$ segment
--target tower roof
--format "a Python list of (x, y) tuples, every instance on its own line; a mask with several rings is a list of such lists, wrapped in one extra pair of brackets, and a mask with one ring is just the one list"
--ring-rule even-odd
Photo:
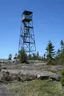
[(25, 10), (23, 13), (23, 14), (28, 15), (32, 14), (33, 12)]

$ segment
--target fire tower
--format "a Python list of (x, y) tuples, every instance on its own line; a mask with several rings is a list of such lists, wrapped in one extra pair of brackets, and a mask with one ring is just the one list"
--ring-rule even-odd
[(33, 12), (32, 12), (25, 10), (22, 14), (22, 19), (21, 26), (20, 35), (19, 46), (19, 50), (24, 49), (28, 55), (33, 54), (31, 53), (35, 53), (36, 49), (35, 40), (34, 30), (33, 25), (33, 19), (32, 21)]

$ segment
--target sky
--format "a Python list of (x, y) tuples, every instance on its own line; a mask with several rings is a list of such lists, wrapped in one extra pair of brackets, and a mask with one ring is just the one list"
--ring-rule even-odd
[(36, 51), (39, 51), (40, 55), (42, 55), (47, 51), (45, 50), (49, 40), (51, 40), (54, 46), (55, 46), (55, 50), (58, 50), (56, 49), (60, 48), (60, 40), (64, 40), (64, 0), (0, 0), (0, 58), (8, 58), (8, 55), (11, 53), (13, 55), (18, 52), (19, 39), (21, 23), (21, 15), (24, 10), (28, 10), (33, 12), (33, 24), (35, 37), (36, 47)]

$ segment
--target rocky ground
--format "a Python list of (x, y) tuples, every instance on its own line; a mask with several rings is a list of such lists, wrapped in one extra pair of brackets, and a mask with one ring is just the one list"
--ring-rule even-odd
[[(64, 68), (63, 64), (62, 66), (61, 65), (53, 65), (53, 66), (52, 65), (46, 65), (46, 63), (45, 62), (33, 62), (29, 64), (17, 64), (17, 63), (8, 62), (8, 63), (6, 63), (4, 62), (4, 63), (0, 63), (1, 64), (0, 80), (2, 82), (4, 81), (4, 77), (7, 78), (6, 80), (10, 81), (7, 79), (14, 80), (17, 79), (17, 80), (26, 81), (27, 80), (41, 79), (42, 80), (42, 79), (54, 79), (54, 80), (59, 80), (60, 75), (59, 70)], [(5, 84), (2, 84), (2, 83), (0, 84), (0, 96), (14, 96), (14, 94), (10, 93), (7, 91)], [(9, 74), (5, 72), (9, 72)], [(10, 79), (10, 77), (12, 77), (12, 79)], [(9, 76), (9, 78), (7, 78)], [(6, 74), (5, 73), (6, 73)], [(3, 74), (4, 74), (4, 75)], [(3, 78), (3, 79), (2, 79)]]
[[(63, 64), (62, 66), (60, 65), (46, 65), (46, 63), (44, 62), (34, 62), (36, 63), (26, 64), (22, 64), (10, 63), (4, 64), (6, 63), (2, 64), (0, 65), (2, 65), (1, 68), (2, 68), (1, 71), (1, 75), (2, 75), (3, 72), (7, 72), (7, 71), (11, 73), (12, 74), (16, 74), (20, 73), (22, 75), (27, 75), (28, 73), (29, 77), (31, 75), (38, 77), (36, 78), (45, 77), (51, 77), (57, 79), (58, 79), (60, 75), (59, 70), (63, 68), (64, 68)], [(1, 77), (1, 76), (0, 76), (0, 77)]]

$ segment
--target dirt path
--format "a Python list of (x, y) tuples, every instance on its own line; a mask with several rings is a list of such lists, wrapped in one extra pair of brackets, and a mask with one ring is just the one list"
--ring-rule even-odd
[(16, 96), (12, 93), (8, 92), (8, 91), (5, 84), (0, 84), (0, 96)]

